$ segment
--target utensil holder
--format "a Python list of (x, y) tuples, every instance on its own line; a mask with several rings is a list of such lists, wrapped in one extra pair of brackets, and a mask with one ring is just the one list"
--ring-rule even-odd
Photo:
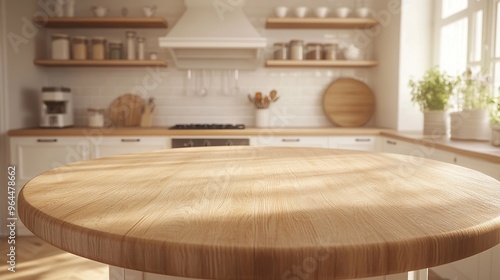
[(267, 107), (267, 109), (256, 109), (255, 116), (255, 126), (258, 128), (269, 128), (270, 126), (270, 111)]

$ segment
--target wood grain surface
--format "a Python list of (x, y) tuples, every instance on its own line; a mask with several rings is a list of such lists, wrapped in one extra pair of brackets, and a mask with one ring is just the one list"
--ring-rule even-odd
[(117, 266), (161, 274), (207, 279), (293, 279), (306, 276), (310, 279), (341, 279), (384, 275), (440, 265), (473, 255), (492, 247), (500, 242), (500, 182), (476, 171), (435, 161), (424, 160), (416, 164), (408, 156), (311, 148), (212, 147), (167, 150), (140, 154), (118, 156), (77, 163), (55, 169), (32, 179), (23, 189), (19, 198), (19, 213), (22, 221), (35, 235), (61, 249), (97, 261)]
[(309, 18), (268, 18), (266, 21), (266, 28), (269, 29), (344, 29), (353, 28), (351, 29), (359, 28), (361, 29), (374, 27), (380, 23), (377, 20), (369, 18)]
[(374, 67), (378, 65), (378, 62), (370, 60), (369, 61), (361, 60), (358, 61), (352, 60), (304, 60), (300, 61), (288, 60), (266, 60), (266, 67), (290, 67), (294, 68), (301, 67), (311, 67), (315, 68), (320, 67)]
[(335, 124), (342, 127), (359, 127), (365, 125), (372, 117), (375, 111), (375, 96), (369, 87), (364, 82), (349, 78), (342, 78), (333, 82), (326, 90), (323, 97), (323, 108), (328, 119)]
[(41, 59), (37, 59), (33, 61), (35, 65), (49, 67), (167, 67), (167, 63), (165, 61), (151, 60), (59, 60)]
[(58, 129), (46, 128), (33, 128), (14, 130), (10, 130), (8, 133), (9, 136), (29, 137), (34, 136), (85, 136), (99, 132), (104, 136), (262, 136), (354, 136), (378, 135), (382, 132), (391, 130), (380, 128), (341, 128), (337, 127), (319, 128), (250, 128), (230, 130), (169, 130), (165, 127), (141, 128), (132, 127), (114, 128), (101, 128), (79, 127), (73, 127), (71, 128)]
[(148, 18), (142, 17), (138, 18), (134, 17), (110, 17), (96, 18), (98, 17), (90, 18), (77, 17), (69, 18), (58, 18), (36, 17), (32, 21), (42, 26), (48, 28), (167, 28), (168, 26), (167, 21), (163, 18), (156, 17), (152, 18)]

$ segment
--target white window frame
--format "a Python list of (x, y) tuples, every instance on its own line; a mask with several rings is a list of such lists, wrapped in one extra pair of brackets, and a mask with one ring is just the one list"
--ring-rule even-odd
[[(468, 5), (467, 9), (458, 12), (446, 18), (441, 18), (442, 10), (442, 0), (436, 0), (434, 6), (434, 51), (433, 60), (435, 65), (439, 65), (440, 59), (440, 46), (441, 30), (444, 26), (464, 18), (468, 18), (468, 35), (467, 58), (467, 67), (480, 67), (486, 73), (495, 78), (495, 63), (500, 63), (500, 57), (495, 57), (496, 43), (496, 20), (497, 15), (500, 17), (497, 12), (497, 3), (500, 3), (500, 0), (468, 0)], [(482, 44), (481, 57), (481, 62), (473, 61), (474, 44), (473, 40), (475, 30), (474, 26), (475, 22), (474, 18), (474, 14), (482, 9), (483, 12)], [(499, 94), (497, 88), (494, 89), (495, 94)], [(495, 81), (497, 85), (500, 81)]]
[[(500, 2), (500, 0), (490, 0), (489, 7), (488, 6), (489, 14), (489, 19), (490, 29), (487, 34), (490, 39), (488, 46), (490, 46), (488, 50), (486, 50), (488, 57), (486, 62), (488, 65), (489, 72), (491, 73), (492, 77), (499, 76), (495, 74), (496, 70), (495, 64), (500, 62), (500, 54), (496, 58), (496, 48), (497, 48), (496, 44), (497, 40), (496, 35), (498, 34), (500, 37), (500, 32), (497, 32), (496, 27), (497, 29), (497, 20), (500, 20), (500, 11), (497, 11), (497, 8)], [(496, 95), (500, 95), (498, 87), (494, 87), (494, 92)], [(500, 81), (494, 81), (496, 85), (500, 84)], [(499, 19), (496, 18), (499, 17)]]

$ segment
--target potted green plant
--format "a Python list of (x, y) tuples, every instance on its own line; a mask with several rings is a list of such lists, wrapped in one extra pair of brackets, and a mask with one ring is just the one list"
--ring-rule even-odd
[(491, 137), (491, 131), (489, 117), (489, 108), (491, 105), (492, 96), (491, 91), (491, 78), (483, 73), (472, 74), (471, 69), (467, 69), (460, 80), (460, 84), (456, 93), (455, 100), (457, 111), (450, 114), (451, 118), (451, 138), (459, 140), (473, 140), (488, 141)]
[[(497, 96), (494, 100), (493, 102), (493, 106), (491, 106), (490, 116), (490, 120), (492, 131), (492, 136), (491, 141), (492, 145), (496, 146), (500, 146), (500, 96)], [(499, 90), (500, 93), (500, 87), (498, 90)]]
[(410, 80), (409, 85), (411, 92), (412, 102), (417, 103), (424, 115), (424, 135), (436, 135), (441, 136), (448, 135), (448, 116), (447, 111), (450, 97), (451, 97), (458, 82), (457, 78), (446, 74), (445, 72), (441, 72), (437, 66), (427, 70), (421, 80)]

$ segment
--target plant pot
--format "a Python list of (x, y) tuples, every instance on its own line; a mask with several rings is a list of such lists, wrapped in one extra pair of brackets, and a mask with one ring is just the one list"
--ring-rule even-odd
[(270, 110), (268, 109), (256, 109), (255, 116), (255, 126), (258, 128), (266, 128), (270, 127)]
[(449, 133), (449, 120), (448, 113), (442, 110), (440, 111), (428, 111), (424, 112), (424, 135), (429, 135), (441, 137), (445, 136), (447, 137)]
[(451, 139), (458, 140), (468, 140), (489, 141), (491, 138), (491, 130), (489, 120), (489, 114), (488, 110), (480, 109), (466, 109), (459, 112), (454, 112), (450, 114), (451, 120)]
[(492, 132), (491, 143), (493, 146), (500, 146), (500, 125), (492, 125), (491, 130), (492, 128)]

